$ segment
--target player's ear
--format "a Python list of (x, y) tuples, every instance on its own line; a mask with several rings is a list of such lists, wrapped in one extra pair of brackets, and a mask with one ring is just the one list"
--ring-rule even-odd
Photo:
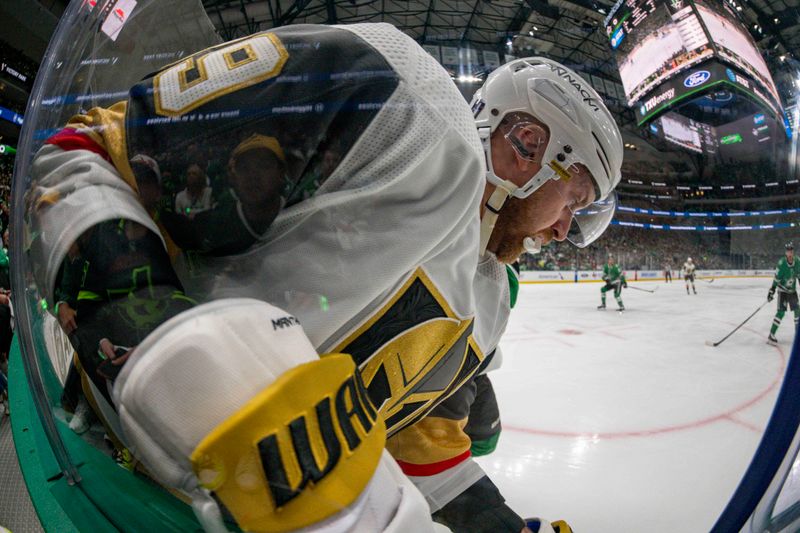
[(540, 168), (545, 149), (548, 141), (548, 133), (542, 126), (533, 123), (529, 123), (521, 127), (517, 127), (513, 133), (516, 146), (515, 154), (517, 167), (522, 171), (528, 172), (534, 167)]

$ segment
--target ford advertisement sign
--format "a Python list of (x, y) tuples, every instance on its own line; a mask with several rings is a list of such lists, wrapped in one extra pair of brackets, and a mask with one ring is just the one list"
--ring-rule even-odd
[(688, 88), (692, 88), (697, 87), (705, 83), (710, 79), (711, 75), (710, 71), (704, 70), (694, 72), (686, 77), (684, 81), (684, 86)]
[[(638, 126), (644, 126), (686, 98), (697, 98), (702, 96), (706, 91), (710, 92), (715, 90), (719, 91), (721, 83), (727, 91), (735, 90), (739, 91), (741, 96), (754, 101), (761, 108), (755, 112), (762, 112), (774, 109), (775, 105), (770, 101), (764, 100), (757, 92), (753, 91), (754, 83), (727, 66), (716, 61), (708, 61), (678, 76), (665, 80), (651, 91), (644, 95), (635, 105)], [(719, 100), (718, 95), (714, 95), (715, 100)]]

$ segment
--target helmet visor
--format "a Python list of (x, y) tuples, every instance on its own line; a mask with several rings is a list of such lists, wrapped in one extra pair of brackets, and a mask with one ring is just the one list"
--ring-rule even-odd
[(606, 198), (596, 201), (588, 206), (573, 213), (572, 221), (567, 236), (567, 240), (579, 248), (584, 248), (599, 238), (607, 228), (611, 221), (615, 212), (617, 204), (617, 197), (616, 193), (612, 191)]

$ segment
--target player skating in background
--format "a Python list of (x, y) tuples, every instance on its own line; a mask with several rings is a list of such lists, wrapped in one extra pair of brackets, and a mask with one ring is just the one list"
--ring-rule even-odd
[(606, 284), (601, 289), (601, 304), (598, 309), (606, 309), (606, 292), (613, 290), (615, 298), (617, 302), (619, 311), (624, 311), (625, 308), (621, 299), (621, 292), (623, 287), (627, 288), (627, 282), (624, 274), (621, 270), (618, 264), (614, 263), (612, 256), (609, 256), (607, 263), (603, 268), (603, 274), (602, 278)]
[(794, 312), (794, 323), (796, 331), (800, 314), (800, 309), (798, 305), (798, 297), (796, 291), (796, 282), (800, 274), (800, 266), (794, 259), (794, 249), (792, 243), (786, 243), (785, 248), (785, 256), (778, 261), (773, 282), (767, 297), (768, 301), (772, 301), (777, 290), (778, 294), (777, 311), (772, 324), (767, 342), (772, 345), (777, 345), (775, 334), (786, 312), (787, 306)]
[(664, 267), (665, 282), (667, 283), (671, 283), (672, 281), (672, 275), (671, 266), (668, 262)]
[(687, 295), (690, 294), (689, 288), (691, 282), (691, 288), (695, 295), (697, 293), (694, 282), (695, 280), (695, 265), (689, 256), (683, 266), (684, 278), (685, 279)]

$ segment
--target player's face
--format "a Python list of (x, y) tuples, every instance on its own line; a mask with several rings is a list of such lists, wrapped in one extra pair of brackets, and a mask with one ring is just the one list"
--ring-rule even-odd
[(793, 260), (794, 253), (793, 250), (789, 249), (790, 250), (786, 250), (786, 257), (789, 262), (792, 262)]
[(488, 248), (495, 253), (501, 262), (512, 263), (525, 251), (522, 243), (525, 237), (541, 237), (543, 245), (553, 240), (562, 241), (566, 239), (573, 217), (574, 212), (591, 204), (594, 200), (594, 185), (589, 173), (581, 164), (570, 169), (571, 178), (567, 180), (551, 180), (547, 182), (533, 194), (525, 199), (510, 198), (507, 202), (500, 214)]
[[(260, 224), (259, 232), (267, 228), (264, 224), (271, 223), (280, 208), (281, 200), (281, 192), (284, 182), (284, 170), (274, 155), (266, 150), (251, 150), (239, 156), (230, 166), (230, 178), (231, 184), (245, 210), (245, 214), (250, 224)], [(259, 222), (249, 219), (253, 215)]]

